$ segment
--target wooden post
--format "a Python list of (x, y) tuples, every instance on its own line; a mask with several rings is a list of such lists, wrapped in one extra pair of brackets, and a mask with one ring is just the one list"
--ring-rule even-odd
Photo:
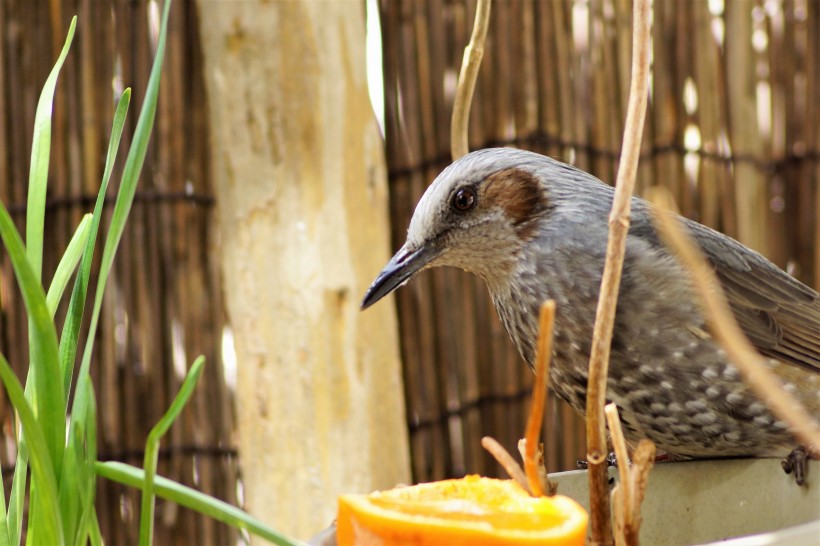
[[(725, 64), (727, 68), (727, 96), (729, 119), (729, 138), (733, 155), (753, 158), (759, 160), (771, 157), (766, 155), (766, 141), (772, 136), (762, 133), (758, 123), (757, 108), (757, 83), (755, 51), (750, 47), (753, 30), (751, 10), (754, 6), (745, 2), (727, 2), (726, 10)], [(737, 219), (737, 237), (739, 241), (765, 255), (770, 255), (767, 232), (769, 214), (767, 181), (765, 176), (753, 161), (735, 161), (733, 166), (736, 183), (735, 200)]]
[(305, 539), (328, 525), (335, 516), (337, 494), (344, 492), (365, 492), (410, 480), (395, 310), (391, 300), (360, 314), (359, 302), (370, 281), (389, 257), (389, 231), (383, 146), (369, 101), (365, 73), (365, 3), (249, 0), (230, 2), (198, 1), (212, 135), (212, 165), (220, 226), (218, 231), (227, 310), (234, 331), (237, 360), (238, 440), (246, 509), (282, 532)]

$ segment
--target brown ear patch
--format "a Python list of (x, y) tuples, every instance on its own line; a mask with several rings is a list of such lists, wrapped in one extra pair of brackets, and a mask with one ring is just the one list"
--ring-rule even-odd
[(548, 198), (537, 178), (529, 172), (520, 169), (510, 168), (495, 173), (488, 177), (483, 185), (482, 197), (478, 201), (488, 206), (502, 208), (511, 219), (519, 234), (525, 238), (531, 237), (534, 233), (538, 219), (548, 206)]

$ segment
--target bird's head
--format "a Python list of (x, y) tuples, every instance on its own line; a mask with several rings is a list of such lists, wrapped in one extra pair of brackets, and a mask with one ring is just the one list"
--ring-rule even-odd
[(548, 185), (549, 179), (565, 166), (541, 155), (516, 149), (499, 148), (476, 151), (460, 158), (441, 173), (424, 193), (411, 219), (406, 242), (390, 260), (369, 288), (362, 303), (363, 310), (406, 282), (423, 269), (443, 265), (455, 266), (478, 275), (491, 283), (507, 273), (514, 265), (520, 250), (537, 235), (540, 223), (545, 219), (554, 203)]

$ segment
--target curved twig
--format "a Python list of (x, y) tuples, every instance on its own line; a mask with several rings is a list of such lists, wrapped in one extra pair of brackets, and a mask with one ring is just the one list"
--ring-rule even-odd
[(476, 15), (473, 30), (470, 41), (465, 50), (458, 80), (451, 122), (451, 152), (453, 161), (469, 152), (468, 141), (468, 123), (474, 89), (483, 55), (484, 45), (489, 24), (490, 6), (490, 0), (478, 0)]
[(486, 436), (481, 439), (481, 444), (496, 460), (505, 470), (509, 476), (518, 482), (528, 493), (532, 494), (525, 474), (518, 462), (514, 459), (498, 441), (491, 437)]

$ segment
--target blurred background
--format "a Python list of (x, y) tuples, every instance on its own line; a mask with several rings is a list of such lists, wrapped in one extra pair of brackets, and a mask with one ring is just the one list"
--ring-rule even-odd
[[(352, 338), (345, 333), (367, 284), (402, 241), (414, 206), (424, 189), (450, 161), (450, 116), (457, 77), (476, 7), (471, 0), (319, 0), (281, 1), (176, 0), (173, 7), (156, 127), (104, 307), (93, 368), (99, 411), (99, 458), (141, 464), (146, 434), (166, 409), (192, 359), (203, 353), (209, 362), (193, 400), (162, 445), (159, 472), (256, 512), (286, 510), (251, 494), (262, 486), (284, 505), (305, 494), (317, 498), (318, 511), (293, 517), (272, 515), (271, 524), (307, 537), (332, 519), (336, 489), (387, 487), (398, 481), (426, 481), (474, 473), (495, 476), (503, 472), (479, 446), (481, 436), (492, 435), (512, 452), (523, 433), (532, 377), (496, 317), (483, 283), (461, 271), (437, 268), (397, 292), (394, 304), (383, 304), (387, 322), (369, 318)], [(752, 246), (810, 286), (820, 286), (820, 0), (655, 0), (651, 92), (637, 192), (657, 184), (671, 188), (683, 213)], [(0, 197), (21, 224), (24, 218), (33, 120), (39, 91), (61, 48), (72, 15), (79, 15), (77, 36), (58, 83), (54, 113), (44, 272), (48, 279), (82, 215), (92, 208), (102, 171), (115, 100), (127, 85), (135, 90), (124, 140), (135, 125), (155, 46), (159, 5), (149, 0), (5, 0), (0, 3)], [(624, 0), (495, 0), (470, 120), (470, 147), (512, 146), (534, 150), (573, 164), (611, 183), (615, 177), (629, 87), (632, 3)], [(277, 434), (310, 436), (319, 421), (343, 438), (346, 427), (369, 430), (368, 458), (321, 437), (307, 448), (326, 464), (314, 470), (311, 456), (248, 434), (260, 393), (242, 391), (251, 353), (266, 363), (268, 349), (249, 349), (239, 290), (244, 286), (241, 258), (224, 258), (244, 229), (235, 191), (256, 195), (253, 184), (271, 185), (275, 201), (289, 197), (280, 187), (302, 187), (301, 169), (313, 161), (324, 166), (311, 175), (330, 181), (319, 199), (297, 192), (302, 208), (317, 204), (346, 212), (319, 230), (310, 259), (327, 274), (329, 260), (349, 259), (354, 280), (317, 301), (279, 285), (273, 273), (256, 288), (294, 299), (286, 314), (267, 308), (265, 328), (283, 328), (306, 308), (313, 318), (339, 312), (341, 348), (354, 344), (347, 367), (327, 385), (310, 385), (312, 351), (301, 361), (279, 356), (267, 380), (295, 392), (316, 410), (261, 411), (265, 419), (281, 419)], [(368, 339), (387, 343), (385, 362), (396, 362), (397, 378), (367, 384), (390, 405), (393, 424), (318, 419), (343, 383), (358, 380), (356, 365), (369, 365)], [(0, 349), (23, 378), (27, 367), (26, 320), (9, 261), (0, 254)], [(227, 544), (242, 539), (222, 525), (161, 501), (156, 530), (158, 544)], [(568, 470), (585, 457), (582, 421), (553, 397), (544, 430), (550, 470)], [(139, 495), (119, 485), (101, 481), (98, 488), (99, 521), (109, 544), (136, 544)], [(226, 182), (226, 173), (289, 162), (296, 157), (291, 177)], [(365, 474), (382, 465), (377, 457), (397, 460), (395, 472), (345, 485), (343, 460), (358, 460)], [(15, 453), (9, 404), (1, 399), (3, 478), (10, 480)], [(347, 233), (355, 252), (338, 259), (322, 229)], [(264, 482), (289, 455), (298, 458), (288, 484)], [(285, 249), (302, 227), (294, 220), (295, 231), (270, 229), (270, 248)], [(327, 156), (352, 151), (363, 164), (358, 182), (349, 158), (336, 166)], [(315, 89), (324, 106), (317, 109), (287, 97)], [(271, 249), (262, 269), (297, 267)], [(346, 228), (370, 207), (385, 222)], [(313, 339), (320, 345), (335, 331), (320, 319)], [(353, 398), (370, 416), (386, 405)], [(254, 73), (253, 66), (278, 58), (277, 69)], [(257, 92), (271, 99), (259, 112), (241, 105), (259, 103)], [(335, 341), (317, 358), (336, 359)], [(231, 77), (231, 67), (246, 69), (245, 77)], [(325, 490), (326, 474), (342, 480)], [(316, 289), (310, 273), (305, 273), (305, 289)], [(279, 129), (287, 136), (281, 142), (270, 135)], [(263, 142), (250, 158), (243, 150)], [(365, 129), (352, 131), (354, 115)], [(247, 140), (235, 128), (250, 127)]]

